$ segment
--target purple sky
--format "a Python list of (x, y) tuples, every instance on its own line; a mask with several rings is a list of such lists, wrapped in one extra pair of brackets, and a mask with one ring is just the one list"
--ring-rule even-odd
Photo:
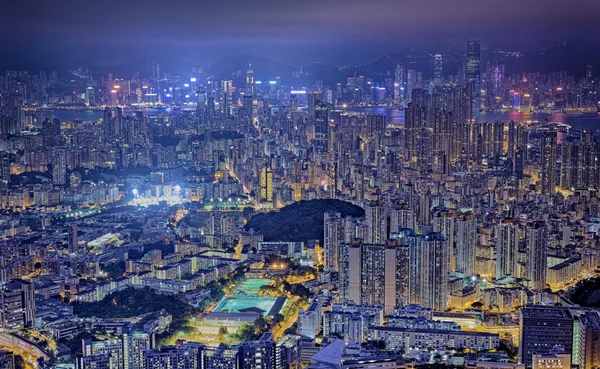
[(0, 12), (0, 45), (14, 50), (79, 54), (107, 63), (122, 61), (143, 54), (169, 55), (210, 62), (224, 56), (250, 52), (281, 59), (293, 57), (318, 59), (339, 56), (353, 58), (369, 52), (390, 52), (402, 46), (431, 45), (462, 45), (466, 39), (477, 38), (488, 44), (521, 47), (528, 45), (535, 47), (575, 38), (600, 41), (600, 6), (597, 0), (350, 0), (220, 0), (216, 1), (196, 0), (32, 0), (28, 1), (6, 1)]

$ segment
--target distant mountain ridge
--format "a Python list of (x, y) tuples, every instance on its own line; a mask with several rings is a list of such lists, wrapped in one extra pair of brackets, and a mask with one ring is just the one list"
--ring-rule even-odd
[[(66, 62), (58, 58), (31, 58), (24, 54), (16, 53), (6, 53), (0, 61), (0, 70), (26, 70), (36, 73), (40, 70), (58, 70), (62, 73), (79, 66), (90, 69), (96, 75), (106, 75), (110, 73), (119, 78), (130, 78), (137, 71), (144, 77), (152, 76), (152, 66), (155, 61), (160, 65), (161, 74), (166, 72), (182, 75), (189, 74), (194, 67), (201, 67), (207, 75), (212, 75), (215, 80), (233, 79), (235, 84), (242, 83), (250, 62), (257, 80), (271, 80), (279, 76), (284, 84), (299, 86), (309, 86), (320, 80), (327, 86), (332, 86), (354, 75), (363, 76), (379, 82), (387, 78), (393, 78), (397, 62), (403, 64), (406, 70), (414, 69), (422, 73), (425, 80), (432, 77), (432, 60), (435, 53), (422, 50), (409, 49), (384, 55), (368, 63), (361, 65), (337, 65), (329, 63), (317, 62), (300, 67), (296, 67), (267, 58), (249, 54), (244, 54), (229, 56), (209, 65), (203, 65), (187, 60), (149, 55), (144, 55), (132, 61), (112, 66), (100, 66), (86, 60), (70, 60)], [(486, 49), (482, 49), (482, 71), (487, 61), (505, 65), (508, 74), (518, 73), (535, 72), (548, 73), (554, 71), (564, 70), (577, 77), (582, 77), (587, 64), (593, 64), (596, 76), (600, 67), (600, 49), (581, 41), (572, 41), (549, 48), (529, 51), (513, 55)], [(443, 50), (443, 75), (456, 74), (464, 59), (464, 51), (456, 49)]]

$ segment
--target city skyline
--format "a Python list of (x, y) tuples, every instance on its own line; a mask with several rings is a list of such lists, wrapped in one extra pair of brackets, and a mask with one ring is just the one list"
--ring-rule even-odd
[(588, 0), (475, 1), (309, 0), (304, 2), (176, 1), (82, 1), (11, 3), (0, 16), (0, 327), (0, 369), (441, 369), (594, 369), (600, 367), (600, 55), (594, 45), (600, 43), (600, 7)]

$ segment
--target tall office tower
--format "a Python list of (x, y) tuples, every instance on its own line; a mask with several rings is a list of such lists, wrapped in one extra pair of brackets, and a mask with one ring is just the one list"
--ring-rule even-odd
[(541, 190), (543, 194), (555, 194), (555, 174), (556, 164), (557, 136), (557, 132), (553, 130), (543, 132), (541, 152)]
[(507, 142), (508, 146), (507, 153), (508, 158), (515, 160), (514, 159), (514, 154), (516, 146), (516, 126), (515, 122), (512, 120), (508, 122), (507, 137)]
[(433, 231), (442, 234), (448, 243), (449, 257), (449, 271), (456, 271), (456, 262), (457, 258), (456, 245), (456, 214), (453, 210), (445, 209), (438, 209), (434, 211), (433, 220)]
[(468, 105), (469, 103), (470, 121), (474, 122), (475, 118), (479, 116), (479, 112), (481, 105), (481, 65), (480, 41), (468, 41), (467, 48), (465, 70), (465, 81), (469, 98)]
[(523, 150), (519, 149), (519, 150), (515, 151), (513, 167), (513, 172), (516, 178), (523, 178), (524, 174), (525, 161), (524, 160), (524, 154)]
[(265, 166), (267, 167), (262, 168), (260, 174), (260, 194), (259, 201), (261, 204), (272, 205), (274, 200), (273, 195), (273, 174), (272, 170), (269, 166)]
[(248, 95), (253, 96), (255, 91), (255, 82), (254, 71), (252, 68), (252, 66), (250, 62), (246, 73), (245, 88), (245, 94)]
[(560, 187), (564, 189), (569, 189), (573, 187), (574, 183), (573, 176), (575, 171), (574, 166), (576, 161), (573, 154), (576, 153), (576, 143), (569, 141), (561, 143), (561, 162), (560, 183)]
[(104, 138), (108, 138), (113, 136), (114, 132), (113, 131), (113, 115), (112, 111), (110, 107), (106, 107), (104, 111), (103, 122), (102, 126), (103, 128), (103, 132)]
[(69, 248), (70, 252), (75, 253), (79, 252), (78, 232), (78, 228), (77, 223), (73, 223), (69, 226), (68, 233), (68, 240)]
[(500, 121), (496, 121), (494, 124), (492, 144), (492, 148), (493, 154), (496, 159), (504, 154), (504, 122)]
[(153, 80), (155, 81), (159, 81), (160, 79), (161, 74), (160, 73), (160, 64), (155, 60), (152, 61), (152, 66)]
[(152, 348), (153, 347), (151, 335), (145, 332), (124, 332), (122, 336), (123, 350), (124, 369), (145, 369), (144, 362), (144, 352)]
[(246, 342), (242, 343), (239, 347), (239, 353), (240, 369), (270, 369), (275, 368), (276, 356), (276, 345), (273, 339), (273, 335), (270, 331), (262, 335), (259, 340)]
[(469, 277), (475, 275), (476, 243), (477, 226), (476, 219), (472, 212), (458, 214), (456, 221), (456, 247), (457, 251), (456, 266), (456, 271), (462, 273), (465, 277)]
[(405, 130), (405, 140), (406, 162), (416, 162), (418, 155), (418, 144), (420, 137), (426, 130), (426, 107), (416, 105), (410, 102), (405, 112), (406, 119)]
[(437, 54), (434, 56), (434, 60), (433, 62), (434, 66), (433, 71), (433, 77), (434, 75), (433, 82), (435, 86), (440, 85), (442, 81), (442, 69), (443, 63), (441, 54)]
[[(361, 300), (356, 302), (364, 305), (379, 306), (383, 306), (385, 302), (385, 245), (381, 244), (363, 244), (361, 250), (361, 262), (360, 266), (361, 284)], [(351, 268), (355, 267), (352, 264)]]
[(7, 152), (4, 151), (0, 152), (0, 187), (5, 187), (9, 184), (10, 178), (10, 154)]
[(307, 106), (308, 118), (314, 118), (315, 116), (316, 99), (315, 92), (307, 92)]
[(159, 349), (161, 350), (148, 350), (143, 353), (144, 361), (144, 369), (162, 369), (166, 368), (173, 369), (197, 369), (202, 368), (202, 345), (198, 343), (186, 343), (188, 342), (174, 346), (164, 346)]
[(53, 185), (60, 186), (64, 186), (66, 183), (66, 172), (67, 168), (66, 159), (66, 153), (64, 149), (55, 150), (52, 171), (52, 181)]
[(572, 354), (573, 342), (574, 319), (568, 308), (560, 307), (556, 307), (537, 305), (526, 305), (526, 307), (521, 308), (519, 321), (520, 327), (519, 331), (520, 335), (519, 340), (519, 353), (518, 362), (531, 367), (533, 360), (533, 354), (541, 352), (548, 352), (557, 345), (563, 347), (568, 354)]
[(438, 310), (445, 310), (448, 305), (448, 294), (449, 252), (447, 240), (439, 233), (431, 233), (424, 236), (421, 235), (408, 238), (409, 252), (409, 276), (410, 302), (421, 305), (423, 307)]
[(589, 130), (584, 130), (580, 132), (580, 138), (575, 146), (572, 159), (573, 169), (573, 185), (578, 188), (592, 188), (597, 187), (597, 167), (596, 162), (597, 148), (597, 144), (593, 136), (593, 132)]
[(526, 232), (527, 249), (526, 272), (526, 277), (533, 288), (540, 291), (546, 288), (547, 258), (548, 233), (546, 224), (542, 221), (538, 221), (527, 224)]
[(314, 123), (314, 134), (315, 146), (321, 151), (326, 151), (328, 147), (328, 135), (329, 127), (328, 108), (326, 104), (319, 100), (315, 102), (314, 111), (315, 122)]
[(395, 74), (394, 87), (394, 104), (399, 105), (403, 104), (405, 97), (404, 92), (405, 94), (405, 70), (403, 65), (396, 64)]
[(367, 226), (367, 234), (365, 238), (365, 243), (370, 244), (378, 244), (382, 245), (385, 244), (388, 238), (387, 229), (388, 225), (387, 218), (387, 209), (382, 201), (370, 201), (365, 206), (365, 219)]
[(505, 218), (496, 228), (496, 271), (495, 278), (500, 279), (509, 276), (517, 276), (518, 260), (519, 223), (509, 218)]
[(339, 270), (339, 257), (338, 253), (340, 245), (344, 240), (344, 221), (341, 216), (341, 213), (337, 212), (326, 212), (324, 215), (324, 243), (323, 247), (324, 253), (324, 266), (326, 270), (337, 271)]
[(405, 228), (412, 229), (416, 229), (415, 216), (414, 211), (410, 209), (408, 204), (400, 202), (395, 202), (389, 211), (390, 221), (390, 233), (396, 233)]
[(249, 119), (249, 124), (250, 122), (251, 124), (254, 113), (253, 104), (253, 96), (251, 95), (244, 95), (242, 99), (243, 103), (243, 106), (246, 111), (247, 116)]
[(10, 330), (28, 328), (35, 326), (35, 293), (34, 284), (20, 279), (3, 284), (0, 290), (0, 327), (6, 329)]
[(453, 136), (454, 123), (453, 114), (450, 112), (440, 110), (436, 110), (434, 116), (434, 121), (432, 146), (434, 157), (434, 164), (437, 172), (446, 174), (450, 174), (451, 168), (451, 164), (450, 160), (452, 156)]
[[(579, 337), (579, 347), (577, 347), (576, 342), (574, 342), (573, 353), (573, 358), (576, 359), (574, 363), (579, 365), (579, 368), (584, 369), (595, 369), (600, 361), (600, 313), (597, 311), (591, 311), (579, 316), (579, 332), (575, 331), (575, 337)], [(576, 325), (574, 329), (578, 329)]]
[(406, 99), (410, 102), (412, 102), (412, 97), (413, 97), (412, 93), (413, 89), (417, 88), (417, 73), (415, 70), (409, 69), (408, 71), (407, 69), (406, 88), (405, 93)]
[[(431, 169), (433, 163), (432, 150), (432, 133), (430, 129), (424, 128), (420, 128), (417, 133), (416, 140), (416, 168), (419, 173), (423, 174), (427, 174)], [(421, 212), (420, 215), (424, 215), (426, 213)], [(423, 223), (421, 220), (421, 224), (427, 224)]]
[(198, 127), (201, 127), (205, 125), (205, 123), (207, 112), (207, 97), (206, 88), (202, 85), (198, 87), (196, 101), (197, 99), (196, 115)]
[(493, 156), (493, 129), (494, 127), (493, 122), (483, 122), (480, 126), (482, 133), (482, 138), (481, 147), (483, 156), (490, 158)]
[(410, 281), (409, 276), (409, 247), (405, 245), (401, 245), (399, 240), (389, 240), (385, 249), (385, 262), (384, 271), (385, 289), (384, 310), (385, 314), (393, 313), (394, 307), (401, 306), (409, 304), (409, 285)]
[(60, 120), (56, 119), (52, 119), (46, 118), (42, 124), (42, 131), (43, 139), (44, 143), (47, 147), (56, 145), (59, 141), (59, 137), (61, 134), (60, 124)]
[(343, 301), (353, 301), (358, 304), (360, 304), (362, 293), (361, 268), (362, 264), (362, 240), (356, 239), (349, 243), (344, 243), (340, 245), (339, 254), (339, 276), (338, 274), (340, 293), (340, 299)]
[(233, 90), (232, 81), (230, 80), (222, 80), (221, 83), (221, 91), (222, 95), (221, 106), (221, 112), (226, 115), (230, 115), (230, 106), (232, 103), (232, 92), (233, 94), (232, 88)]

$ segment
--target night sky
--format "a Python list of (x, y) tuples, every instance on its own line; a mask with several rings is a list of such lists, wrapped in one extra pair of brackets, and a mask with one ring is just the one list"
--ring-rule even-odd
[(476, 38), (491, 46), (507, 48), (540, 47), (573, 39), (595, 41), (600, 39), (600, 6), (597, 0), (374, 0), (365, 1), (345, 0), (249, 0), (245, 1), (227, 0), (212, 1), (198, 0), (64, 0), (50, 1), (46, 0), (20, 1), (3, 0), (0, 12), (0, 46), (6, 51), (28, 55), (46, 55), (87, 59), (100, 64), (118, 63), (146, 54), (169, 56), (208, 63), (230, 55), (249, 53), (270, 57), (291, 64), (297, 64), (315, 60), (334, 62), (363, 62), (400, 48), (420, 46), (436, 48), (463, 45), (467, 39)]

